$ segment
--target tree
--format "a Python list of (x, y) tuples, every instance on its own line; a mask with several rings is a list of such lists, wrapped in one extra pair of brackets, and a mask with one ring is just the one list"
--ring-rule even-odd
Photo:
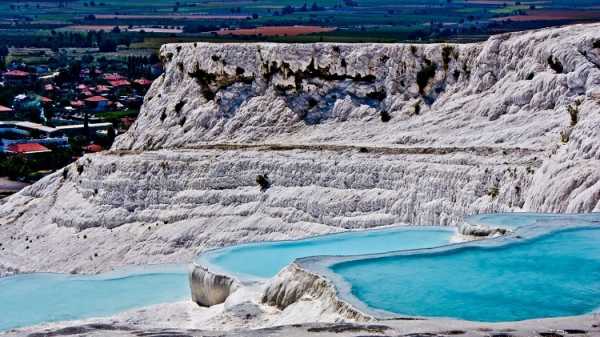
[(25, 156), (21, 155), (12, 155), (0, 158), (0, 170), (10, 178), (14, 180), (26, 177), (31, 174), (32, 170)]
[(85, 64), (89, 64), (93, 62), (94, 61), (94, 57), (91, 55), (87, 54), (83, 56), (82, 55), (81, 61)]
[(86, 110), (84, 112), (84, 123), (83, 130), (84, 136), (86, 140), (89, 140), (90, 136), (89, 121), (89, 113), (86, 108)]
[(108, 38), (101, 40), (98, 47), (100, 52), (115, 52), (117, 48), (117, 44), (112, 39)]
[(69, 68), (68, 72), (71, 80), (75, 81), (79, 80), (81, 72), (81, 64), (78, 62), (72, 62), (69, 66)]
[(107, 131), (107, 137), (109, 142), (108, 146), (112, 145), (113, 142), (116, 137), (116, 133), (113, 127), (110, 127)]
[(295, 10), (291, 5), (287, 5), (281, 10), (281, 14), (284, 15), (293, 14)]

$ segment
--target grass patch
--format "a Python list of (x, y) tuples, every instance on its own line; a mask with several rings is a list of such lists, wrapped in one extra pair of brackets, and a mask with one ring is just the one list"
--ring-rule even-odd
[(137, 117), (139, 111), (135, 110), (124, 110), (122, 111), (116, 111), (104, 112), (96, 114), (96, 116), (106, 121), (113, 122), (125, 117)]

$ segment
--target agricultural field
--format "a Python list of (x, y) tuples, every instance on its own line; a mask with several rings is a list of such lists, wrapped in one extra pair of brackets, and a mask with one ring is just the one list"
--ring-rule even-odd
[[(213, 0), (191, 1), (156, 0), (94, 0), (30, 1), (0, 0), (0, 44), (17, 48), (46, 48), (56, 52), (61, 48), (86, 48), (99, 47), (107, 58), (154, 53), (163, 43), (192, 41), (235, 42), (260, 41), (289, 42), (399, 42), (408, 41), (413, 43), (446, 41), (467, 42), (483, 40), (491, 34), (581, 22), (600, 21), (600, 6), (596, 0), (543, 0), (521, 1), (487, 0), (316, 0)], [(34, 62), (44, 62), (44, 56), (24, 55)], [(102, 31), (102, 36), (90, 35)], [(13, 58), (22, 57), (14, 53)], [(108, 48), (100, 47), (103, 42)]]

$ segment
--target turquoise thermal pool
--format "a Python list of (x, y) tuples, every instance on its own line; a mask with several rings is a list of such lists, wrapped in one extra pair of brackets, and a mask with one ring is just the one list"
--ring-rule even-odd
[[(342, 295), (371, 309), (383, 310), (389, 313), (413, 316), (448, 317), (468, 320), (494, 322), (577, 315), (594, 312), (600, 308), (600, 228), (597, 224), (600, 215), (596, 214), (582, 219), (571, 217), (559, 221), (571, 227), (554, 228), (528, 238), (509, 238), (457, 245), (419, 252), (407, 252), (352, 259), (340, 259), (327, 267), (350, 294)], [(545, 225), (552, 216), (542, 215), (535, 221), (529, 213), (525, 219), (517, 219), (527, 225)], [(496, 218), (493, 223), (497, 225), (507, 219)], [(514, 218), (516, 214), (496, 216)], [(575, 226), (576, 222), (582, 222), (582, 227)]]
[(0, 279), (0, 331), (20, 327), (42, 323), (111, 315), (126, 310), (149, 305), (189, 299), (189, 289), (186, 267), (161, 266), (128, 273), (112, 273), (96, 276), (80, 276), (44, 273), (24, 274)]
[(286, 266), (298, 258), (321, 255), (357, 255), (378, 253), (401, 250), (435, 247), (448, 244), (455, 230), (439, 227), (396, 227), (385, 229), (379, 229), (367, 231), (357, 231), (326, 235), (301, 240), (244, 244), (213, 250), (202, 254), (198, 261), (201, 265), (208, 266), (213, 270), (246, 279), (259, 278), (268, 278), (275, 275)]
[[(450, 228), (436, 227), (399, 227), (325, 235), (301, 240), (244, 244), (208, 251), (198, 257), (196, 262), (212, 270), (247, 280), (265, 279), (273, 276), (296, 258), (299, 264), (331, 277), (343, 298), (372, 313), (455, 318), (480, 321), (506, 321), (585, 314), (600, 309), (600, 214), (562, 215), (515, 213), (511, 214), (479, 215), (467, 218), (468, 222), (509, 228), (516, 231), (506, 237), (456, 244), (449, 244), (456, 231)], [(82, 276), (39, 273), (0, 278), (0, 331), (40, 323), (112, 315), (127, 310), (154, 304), (173, 302), (190, 298), (187, 270), (181, 266), (154, 266), (141, 269), (91, 276)]]

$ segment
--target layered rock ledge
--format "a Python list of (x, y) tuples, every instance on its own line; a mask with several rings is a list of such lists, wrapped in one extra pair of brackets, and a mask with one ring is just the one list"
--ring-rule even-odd
[[(129, 264), (189, 262), (197, 251), (239, 242), (298, 238), (310, 235), (391, 224), (458, 225), (466, 214), (501, 211), (588, 212), (600, 209), (600, 24), (589, 24), (494, 36), (484, 43), (462, 45), (442, 44), (420, 45), (396, 44), (218, 44), (196, 43), (166, 45), (160, 50), (167, 72), (155, 81), (144, 101), (138, 121), (106, 152), (89, 156), (2, 201), (0, 208), (0, 275), (25, 271), (98, 272)], [(271, 186), (263, 191), (256, 183), (257, 175), (268, 175)]]

